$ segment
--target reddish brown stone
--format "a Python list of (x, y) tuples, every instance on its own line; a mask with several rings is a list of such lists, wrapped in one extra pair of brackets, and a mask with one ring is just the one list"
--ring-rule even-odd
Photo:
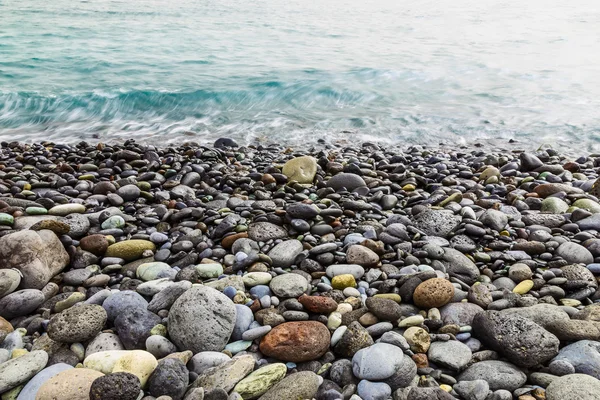
[(260, 350), (264, 355), (285, 361), (298, 362), (311, 361), (319, 358), (329, 349), (330, 341), (330, 333), (326, 326), (316, 321), (301, 321), (299, 322), (287, 322), (277, 326), (270, 331), (262, 340), (260, 344)]
[(427, 355), (422, 353), (418, 353), (413, 355), (412, 358), (418, 368), (428, 368), (428, 360)]
[(231, 247), (236, 240), (241, 238), (245, 238), (249, 237), (247, 232), (243, 232), (241, 233), (240, 233), (228, 236), (222, 239), (221, 245), (226, 249), (231, 248)]
[(92, 253), (98, 256), (103, 255), (106, 251), (109, 245), (108, 241), (104, 235), (98, 234), (92, 234), (94, 235), (87, 236), (81, 239), (80, 243), (80, 247), (84, 250)]
[(262, 177), (261, 181), (266, 185), (274, 183), (276, 183), (276, 179), (270, 174), (264, 174)]
[(454, 295), (454, 286), (448, 280), (441, 278), (433, 278), (419, 284), (415, 290), (413, 296), (414, 304), (420, 307), (427, 309), (435, 307), (440, 307), (451, 301)]
[(321, 296), (311, 296), (303, 295), (297, 300), (309, 311), (315, 313), (322, 313), (320, 314), (330, 313), (336, 310), (338, 305), (335, 300), (329, 297)]

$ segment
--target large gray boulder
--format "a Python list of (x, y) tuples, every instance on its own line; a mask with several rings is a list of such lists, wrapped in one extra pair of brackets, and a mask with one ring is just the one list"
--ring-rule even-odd
[(195, 286), (179, 297), (171, 307), (168, 318), (168, 329), (170, 337), (180, 350), (190, 350), (195, 353), (206, 351), (222, 351), (227, 343), (233, 331), (236, 319), (236, 309), (234, 303), (226, 296), (217, 290), (204, 286)]
[(529, 319), (515, 316), (503, 315), (495, 311), (488, 311), (475, 315), (472, 326), (475, 336), (494, 350), (503, 353), (508, 360), (522, 367), (532, 367), (542, 363), (552, 358), (558, 354), (560, 341), (557, 337)]
[(562, 400), (566, 399), (589, 400), (597, 400), (600, 395), (600, 381), (597, 379), (588, 375), (582, 374), (569, 374), (571, 375), (566, 375), (552, 381), (547, 388), (546, 395), (547, 400)]
[(69, 264), (69, 256), (55, 233), (49, 230), (34, 231), (30, 230), (24, 230), (3, 236), (0, 240), (0, 269), (9, 268), (17, 268), (23, 275), (20, 286), (24, 289), (41, 289), (49, 282), (51, 278), (60, 273)]

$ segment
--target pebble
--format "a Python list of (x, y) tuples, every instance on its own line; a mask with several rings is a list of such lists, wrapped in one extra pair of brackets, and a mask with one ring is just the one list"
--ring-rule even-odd
[[(224, 137), (212, 148), (190, 143), (163, 148), (134, 142), (67, 145), (3, 143), (3, 167), (0, 181), (0, 360), (3, 366), (40, 351), (47, 355), (47, 364), (73, 366), (83, 361), (84, 369), (106, 374), (92, 382), (82, 378), (88, 398), (147, 399), (307, 398), (332, 399), (447, 398), (451, 396), (473, 399), (543, 398), (544, 391), (527, 383), (549, 388), (556, 380), (582, 374), (595, 380), (600, 366), (598, 293), (600, 209), (593, 184), (597, 178), (596, 155), (575, 157), (544, 147), (530, 153), (509, 142), (500, 148), (465, 145), (459, 150), (452, 147), (336, 144), (321, 147), (288, 149), (277, 143), (243, 147)], [(67, 370), (53, 376), (27, 377), (4, 395), (16, 397), (21, 388), (44, 386)], [(60, 390), (68, 396), (71, 382), (61, 377)], [(390, 347), (372, 357), (362, 356), (381, 347)], [(354, 357), (370, 367), (353, 368)], [(380, 375), (368, 375), (377, 368), (389, 368)], [(134, 373), (115, 373), (116, 366)]]

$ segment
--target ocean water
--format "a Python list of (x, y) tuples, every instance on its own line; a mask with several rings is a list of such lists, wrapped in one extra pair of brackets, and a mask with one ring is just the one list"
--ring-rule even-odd
[(0, 139), (34, 141), (124, 140), (130, 138), (157, 144), (189, 140), (208, 143), (219, 137), (231, 137), (242, 143), (269, 142), (300, 144), (326, 140), (352, 143), (361, 140), (403, 143), (462, 143), (513, 138), (526, 143), (564, 145), (593, 149), (600, 143), (600, 1), (580, 0), (575, 3), (553, 0), (456, 0), (450, 1), (362, 0), (68, 0), (0, 0)]

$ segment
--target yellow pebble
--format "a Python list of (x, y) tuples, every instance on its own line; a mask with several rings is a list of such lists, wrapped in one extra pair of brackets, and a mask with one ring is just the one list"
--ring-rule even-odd
[(440, 389), (444, 390), (446, 392), (450, 392), (452, 391), (452, 387), (448, 385), (444, 384), (441, 384), (440, 387)]
[(350, 274), (344, 274), (333, 277), (332, 281), (332, 286), (334, 289), (341, 290), (345, 289), (347, 287), (356, 287), (356, 282), (354, 276)]
[(392, 293), (383, 293), (381, 294), (376, 294), (372, 297), (379, 298), (383, 298), (392, 300), (396, 302), (396, 303), (400, 303), (401, 302), (401, 298), (400, 295)]
[(564, 298), (559, 300), (561, 304), (565, 306), (576, 307), (580, 305), (581, 305), (581, 303), (580, 301), (575, 299), (570, 299)]
[(407, 191), (414, 191), (416, 189), (415, 185), (411, 184), (408, 184), (404, 186), (403, 185), (402, 190)]
[(525, 294), (529, 292), (533, 287), (535, 283), (531, 280), (525, 280), (521, 282), (513, 289), (513, 293), (521, 294)]
[(500, 235), (503, 236), (510, 237), (510, 233), (508, 231), (504, 230), (500, 232)]
[(11, 355), (12, 359), (15, 359), (28, 353), (29, 352), (25, 349), (13, 349)]

